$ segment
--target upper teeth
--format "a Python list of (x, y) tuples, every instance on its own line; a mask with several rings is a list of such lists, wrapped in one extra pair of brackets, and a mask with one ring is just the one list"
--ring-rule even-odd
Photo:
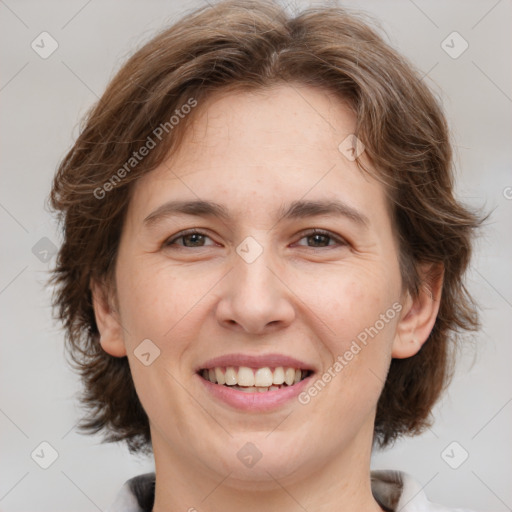
[(284, 383), (291, 385), (300, 381), (306, 373), (303, 374), (302, 370), (289, 367), (277, 367), (273, 369), (266, 367), (254, 369), (242, 366), (240, 367), (217, 367), (202, 371), (202, 376), (214, 383), (232, 386), (236, 385), (243, 386), (269, 387), (273, 385), (280, 385)]

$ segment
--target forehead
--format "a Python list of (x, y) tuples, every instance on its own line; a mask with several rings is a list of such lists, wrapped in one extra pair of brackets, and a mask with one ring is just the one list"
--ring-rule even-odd
[[(253, 91), (222, 91), (215, 93), (199, 104), (178, 149), (158, 168), (137, 181), (132, 199), (137, 209), (146, 211), (170, 199), (208, 199), (220, 203), (229, 203), (241, 213), (258, 205), (263, 208), (271, 202), (283, 202), (285, 196), (291, 200), (302, 199), (339, 199), (341, 195), (348, 204), (371, 207), (385, 206), (384, 190), (381, 185), (360, 170), (355, 162), (348, 159), (339, 147), (355, 130), (356, 118), (349, 105), (325, 90), (297, 84), (286, 84)], [(247, 203), (247, 197), (254, 198), (255, 202)]]
[(232, 149), (243, 148), (248, 155), (259, 154), (262, 148), (274, 148), (283, 152), (290, 146), (294, 149), (293, 156), (299, 151), (307, 152), (317, 147), (325, 150), (326, 146), (336, 150), (341, 136), (353, 133), (356, 122), (355, 114), (349, 105), (327, 90), (300, 84), (289, 83), (253, 90), (238, 90), (218, 91), (206, 99), (199, 107), (186, 135), (188, 145), (203, 144), (208, 141), (213, 144), (208, 148), (214, 154), (213, 142), (222, 140), (222, 149), (229, 145)]

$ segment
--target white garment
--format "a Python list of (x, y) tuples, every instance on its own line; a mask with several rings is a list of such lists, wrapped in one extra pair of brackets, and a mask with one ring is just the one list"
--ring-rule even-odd
[[(374, 497), (381, 505), (395, 512), (474, 512), (468, 509), (456, 508), (449, 508), (430, 502), (427, 498), (420, 484), (408, 474), (403, 472), (390, 470), (377, 470), (371, 472), (371, 486)], [(132, 490), (132, 486), (136, 483), (140, 484), (141, 494), (146, 500), (153, 501), (155, 473), (149, 473), (144, 475), (140, 475), (129, 480), (122, 486), (113, 504), (106, 512), (151, 512), (151, 510), (145, 510), (139, 506), (137, 498)]]

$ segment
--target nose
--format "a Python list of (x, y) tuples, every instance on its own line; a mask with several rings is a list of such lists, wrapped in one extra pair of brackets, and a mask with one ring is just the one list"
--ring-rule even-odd
[(221, 297), (218, 303), (216, 312), (218, 321), (225, 327), (232, 329), (241, 330), (253, 334), (262, 334), (266, 332), (281, 329), (291, 324), (296, 314), (293, 304), (294, 295), (286, 279), (282, 268), (271, 254), (269, 249), (264, 248), (262, 253), (253, 262), (248, 262), (237, 254), (234, 255), (234, 267), (222, 282)]

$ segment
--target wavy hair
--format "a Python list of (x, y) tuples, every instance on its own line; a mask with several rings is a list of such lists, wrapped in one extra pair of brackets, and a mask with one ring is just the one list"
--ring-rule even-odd
[[(448, 128), (439, 102), (410, 63), (386, 43), (364, 17), (337, 7), (314, 7), (292, 16), (272, 1), (228, 0), (193, 11), (154, 37), (127, 60), (82, 123), (79, 136), (55, 173), (49, 204), (59, 215), (65, 235), (50, 282), (54, 285), (54, 307), (66, 330), (66, 348), (85, 385), (81, 400), (87, 411), (79, 427), (84, 433), (104, 432), (106, 442), (125, 441), (131, 452), (151, 451), (149, 421), (135, 390), (127, 359), (113, 357), (102, 350), (92, 304), (90, 278), (112, 282), (122, 226), (134, 181), (155, 168), (178, 147), (189, 123), (205, 99), (218, 90), (254, 90), (285, 83), (300, 83), (328, 90), (350, 105), (357, 116), (356, 136), (362, 141), (374, 175), (384, 183), (399, 242), (401, 275), (404, 287), (416, 296), (422, 284), (418, 270), (420, 263), (443, 264), (444, 278), (439, 312), (429, 339), (414, 357), (393, 360), (377, 407), (374, 441), (383, 448), (402, 434), (418, 434), (431, 423), (431, 410), (452, 375), (452, 350), (463, 331), (476, 331), (479, 326), (477, 307), (464, 284), (464, 275), (470, 261), (472, 236), (483, 220), (454, 197), (452, 151)], [(198, 106), (169, 130), (147, 155), (127, 170), (126, 164), (157, 129), (167, 125), (193, 97)]]

